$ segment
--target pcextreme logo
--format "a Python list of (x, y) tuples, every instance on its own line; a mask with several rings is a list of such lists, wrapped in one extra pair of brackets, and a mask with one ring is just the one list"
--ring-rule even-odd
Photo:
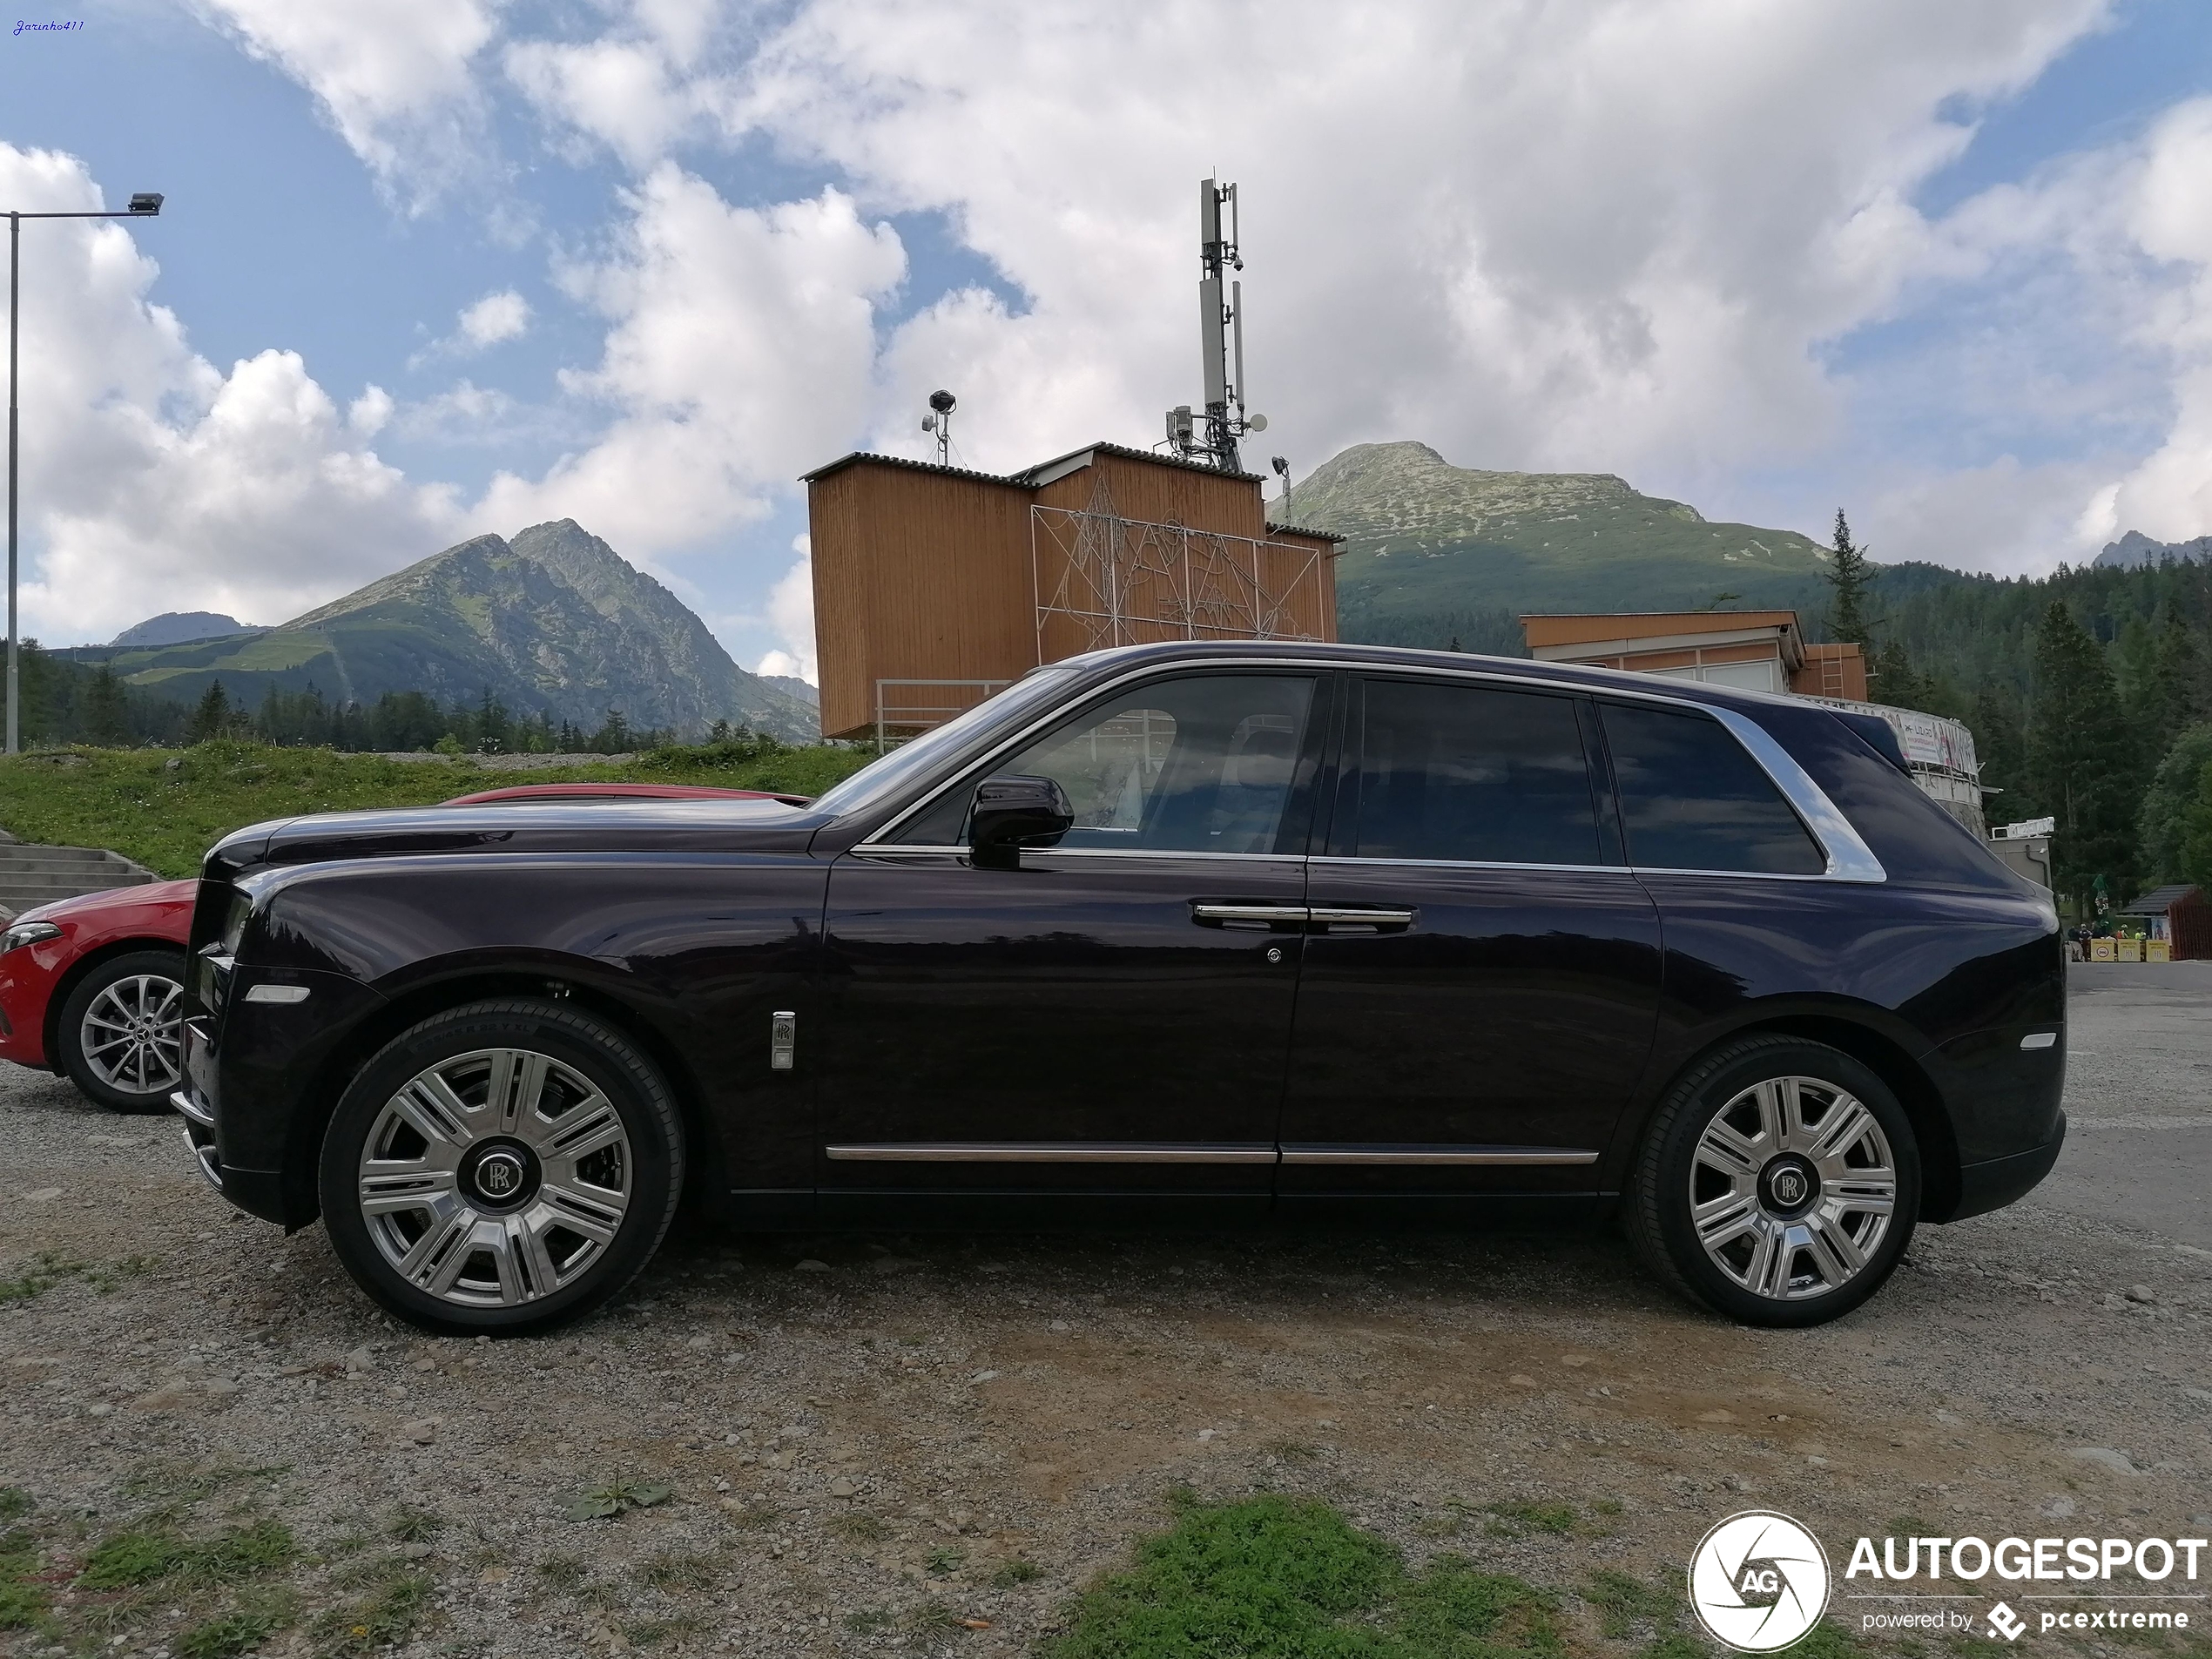
[(1828, 1605), (1831, 1574), (1824, 1548), (1808, 1529), (1791, 1518), (1773, 1512), (1750, 1511), (1730, 1516), (1709, 1531), (1693, 1553), (1689, 1572), (1689, 1599), (1701, 1622), (1718, 1642), (1741, 1651), (1764, 1653), (1784, 1649), (1804, 1635), (1820, 1620)]

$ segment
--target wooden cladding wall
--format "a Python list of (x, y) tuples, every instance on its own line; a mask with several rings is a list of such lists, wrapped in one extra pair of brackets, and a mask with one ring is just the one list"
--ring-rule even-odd
[[(1013, 680), (1036, 665), (1106, 643), (1079, 621), (1041, 612), (1069, 574), (1062, 550), (1032, 523), (1032, 505), (1072, 513), (1110, 512), (1114, 518), (1243, 539), (1233, 547), (1270, 540), (1258, 482), (1112, 453), (1094, 453), (1089, 462), (1042, 487), (858, 456), (808, 480), (823, 732), (835, 738), (873, 733), (878, 681)], [(1333, 640), (1336, 624), (1332, 542), (1281, 532), (1257, 550), (1262, 590), (1283, 597), (1276, 633)], [(1156, 626), (1124, 628), (1124, 640), (1185, 637), (1184, 621), (1163, 617)], [(1198, 637), (1232, 637), (1236, 631), (1199, 627)]]

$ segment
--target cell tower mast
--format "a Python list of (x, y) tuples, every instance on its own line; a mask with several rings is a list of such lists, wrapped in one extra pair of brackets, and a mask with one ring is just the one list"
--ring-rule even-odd
[(1243, 269), (1238, 247), (1238, 188), (1209, 178), (1199, 185), (1201, 278), (1199, 287), (1202, 368), (1205, 397), (1202, 414), (1182, 405), (1166, 414), (1167, 442), (1182, 458), (1209, 463), (1225, 471), (1243, 471), (1238, 441), (1248, 433), (1264, 432), (1268, 422), (1263, 415), (1246, 415), (1242, 328), (1241, 282), (1225, 273)]

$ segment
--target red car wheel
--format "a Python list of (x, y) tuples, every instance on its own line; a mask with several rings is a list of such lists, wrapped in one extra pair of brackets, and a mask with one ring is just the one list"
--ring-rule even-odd
[(63, 1008), (57, 1029), (57, 1059), (79, 1089), (100, 1105), (121, 1113), (167, 1111), (171, 1095), (181, 1083), (182, 999), (185, 962), (181, 951), (147, 949), (132, 951), (100, 963), (74, 987)]

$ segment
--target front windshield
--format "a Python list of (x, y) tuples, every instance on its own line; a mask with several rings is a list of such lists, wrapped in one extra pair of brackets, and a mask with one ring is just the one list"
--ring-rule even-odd
[(929, 772), (941, 759), (957, 753), (974, 732), (1003, 720), (1013, 722), (1053, 698), (1077, 671), (1062, 666), (1036, 670), (1000, 692), (883, 755), (833, 787), (812, 803), (813, 811), (839, 816), (897, 792), (913, 779)]

